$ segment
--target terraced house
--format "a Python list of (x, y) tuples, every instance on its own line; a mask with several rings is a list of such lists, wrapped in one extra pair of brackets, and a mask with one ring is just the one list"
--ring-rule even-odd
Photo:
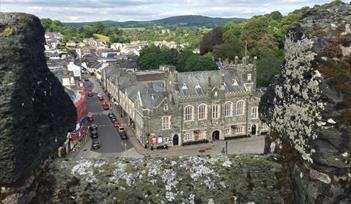
[(163, 145), (174, 146), (229, 139), (246, 136), (256, 136), (268, 132), (268, 127), (259, 120), (258, 111), (258, 105), (262, 91), (256, 89), (256, 68), (255, 63), (248, 63), (245, 57), (240, 64), (236, 58), (235, 63), (220, 64), (221, 69), (213, 71), (206, 71), (178, 73), (173, 66), (160, 66), (160, 70), (152, 71), (135, 71), (109, 66), (103, 70), (103, 84), (111, 96), (112, 100), (121, 113), (128, 118), (129, 124), (134, 128), (136, 136), (142, 144)]

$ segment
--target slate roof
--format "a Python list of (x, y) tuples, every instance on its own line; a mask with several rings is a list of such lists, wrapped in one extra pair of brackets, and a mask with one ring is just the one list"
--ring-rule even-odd
[[(113, 83), (118, 84), (121, 91), (127, 94), (129, 99), (136, 103), (141, 100), (142, 104), (144, 108), (152, 109), (160, 105), (160, 104), (168, 95), (165, 89), (165, 81), (164, 77), (165, 73), (161, 71), (147, 71), (131, 73), (122, 72), (118, 69), (115, 68), (107, 72), (110, 79)], [(186, 97), (189, 96), (199, 96), (208, 94), (208, 77), (211, 77), (211, 84), (213, 88), (220, 88), (220, 86), (222, 75), (224, 75), (225, 89), (226, 92), (246, 91), (240, 79), (235, 71), (231, 70), (217, 70), (215, 71), (201, 71), (195, 72), (177, 73), (178, 84), (180, 92), (180, 96)]]
[(235, 71), (231, 70), (223, 70), (219, 71), (217, 70), (215, 71), (206, 71), (186, 72), (177, 74), (178, 84), (181, 96), (197, 96), (201, 95), (208, 94), (208, 78), (211, 77), (211, 83), (212, 87), (220, 88), (220, 86), (222, 75), (224, 75), (225, 89), (226, 92), (231, 92), (244, 91), (245, 89), (240, 79)]

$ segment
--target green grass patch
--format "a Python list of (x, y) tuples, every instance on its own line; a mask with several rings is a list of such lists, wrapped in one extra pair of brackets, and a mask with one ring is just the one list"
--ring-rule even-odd
[(101, 41), (105, 43), (110, 43), (110, 38), (107, 36), (99, 34), (94, 34), (94, 38)]

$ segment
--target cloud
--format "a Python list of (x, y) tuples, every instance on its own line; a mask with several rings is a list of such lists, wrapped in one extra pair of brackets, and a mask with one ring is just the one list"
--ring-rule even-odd
[(304, 6), (311, 6), (330, 2), (330, 0), (49, 0), (0, 0), (0, 10), (7, 12), (22, 12), (31, 13), (42, 18), (50, 18), (66, 22), (83, 21), (89, 21), (112, 20), (118, 21), (137, 20), (150, 20), (179, 15), (203, 15), (215, 17), (242, 17), (247, 18), (256, 15), (260, 15), (278, 10), (284, 14)]

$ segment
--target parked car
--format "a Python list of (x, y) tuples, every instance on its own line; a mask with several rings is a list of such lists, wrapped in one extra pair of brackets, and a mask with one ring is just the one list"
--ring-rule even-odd
[(120, 126), (120, 122), (118, 120), (114, 120), (113, 123), (114, 127), (119, 128)]
[(94, 118), (92, 114), (88, 114), (87, 118), (89, 122), (95, 121), (94, 120)]
[(96, 124), (91, 124), (89, 127), (90, 132), (91, 131), (96, 129), (97, 131), (98, 128)]
[(101, 146), (98, 140), (93, 140), (92, 143), (91, 148), (94, 150), (99, 149)]
[(93, 95), (93, 93), (92, 92), (88, 92), (88, 97), (92, 97)]
[(104, 99), (103, 95), (99, 93), (97, 96), (100, 101), (103, 101)]
[(92, 139), (97, 139), (98, 138), (98, 134), (97, 129), (93, 129), (95, 130), (90, 131), (90, 135)]
[(122, 140), (124, 140), (128, 139), (128, 137), (126, 133), (125, 128), (120, 126), (118, 129), (119, 130), (119, 134)]
[(117, 118), (114, 113), (109, 113), (108, 116), (110, 118), (111, 122), (113, 122), (117, 120)]
[(110, 119), (115, 118), (116, 118), (115, 114), (113, 113), (109, 113), (108, 116)]
[(109, 110), (109, 104), (108, 106), (107, 102), (103, 101), (101, 104), (104, 110)]

